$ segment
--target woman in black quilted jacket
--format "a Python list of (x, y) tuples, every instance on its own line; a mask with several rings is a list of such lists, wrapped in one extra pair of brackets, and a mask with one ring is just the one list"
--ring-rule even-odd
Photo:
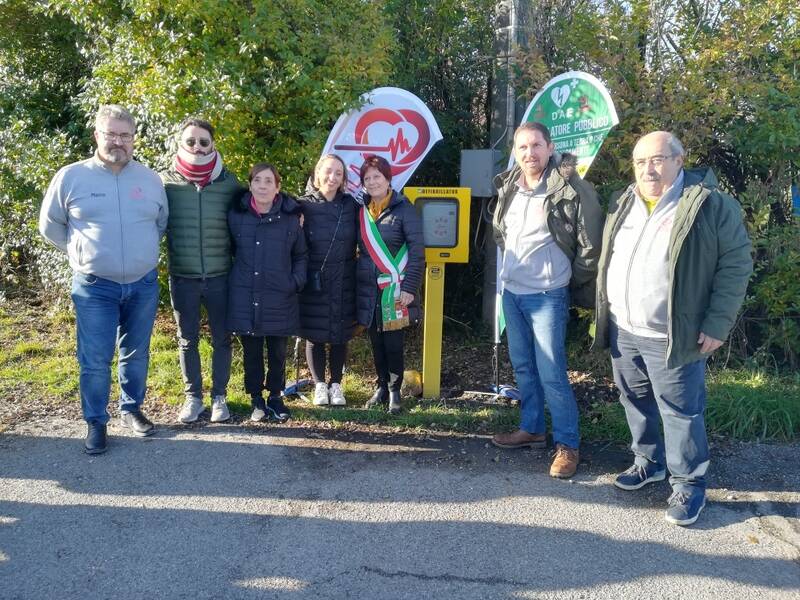
[[(348, 340), (352, 337), (356, 324), (356, 281), (357, 205), (353, 197), (346, 192), (347, 186), (346, 168), (342, 158), (328, 153), (317, 162), (310, 192), (298, 199), (304, 216), (304, 231), (309, 251), (308, 281), (300, 297), (300, 334), (306, 341), (306, 358), (315, 383), (314, 405), (344, 406), (346, 401), (341, 385), (343, 370), (346, 358)], [(326, 382), (326, 367), (329, 357), (330, 385)]]
[[(294, 198), (280, 191), (280, 175), (275, 167), (266, 163), (257, 163), (249, 172), (250, 189), (227, 215), (233, 244), (234, 260), (228, 281), (229, 297), (227, 319), (228, 329), (238, 336), (242, 343), (245, 389), (251, 396), (253, 408), (251, 420), (259, 421), (267, 417), (282, 423), (291, 416), (281, 397), (285, 384), (285, 361), (288, 336), (297, 334), (299, 327), (299, 310), (298, 295), (306, 280), (307, 250), (305, 238), (300, 223), (300, 206)], [(268, 371), (265, 378), (264, 348), (266, 344)], [(262, 392), (266, 389), (269, 394), (266, 404)]]

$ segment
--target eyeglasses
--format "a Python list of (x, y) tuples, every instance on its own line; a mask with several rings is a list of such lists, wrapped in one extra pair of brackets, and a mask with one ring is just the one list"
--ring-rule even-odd
[(118, 133), (99, 130), (98, 131), (106, 141), (113, 141), (117, 139), (123, 143), (129, 143), (134, 139), (134, 134), (126, 133)]
[(206, 138), (195, 139), (195, 138), (190, 137), (182, 141), (184, 144), (190, 148), (194, 147), (197, 143), (203, 148), (207, 148), (211, 145), (212, 141), (210, 139)]
[(648, 163), (653, 165), (655, 168), (661, 167), (666, 160), (675, 156), (673, 153), (669, 155), (656, 155), (646, 158), (635, 159), (632, 161), (635, 168), (640, 169), (645, 167)]

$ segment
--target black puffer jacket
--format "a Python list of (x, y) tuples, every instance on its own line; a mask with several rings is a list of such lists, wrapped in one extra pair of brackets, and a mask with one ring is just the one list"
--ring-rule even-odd
[(229, 275), (229, 297), (227, 319), (228, 329), (236, 334), (267, 336), (285, 336), (297, 334), (299, 327), (299, 312), (298, 293), (306, 282), (307, 252), (306, 241), (299, 223), (300, 207), (294, 198), (281, 192), (271, 211), (262, 217), (250, 207), (251, 195), (248, 191), (242, 198), (240, 203), (228, 213), (228, 222), (233, 241), (234, 263)]
[[(414, 295), (414, 300), (409, 307), (409, 317), (412, 323), (418, 323), (421, 318), (419, 298), (419, 290), (424, 273), (425, 265), (424, 239), (421, 219), (416, 209), (407, 198), (393, 191), (387, 207), (375, 221), (381, 236), (389, 251), (395, 255), (405, 242), (408, 247), (408, 262), (401, 290)], [(370, 257), (359, 229), (359, 254), (357, 272), (357, 319), (359, 324), (369, 327), (375, 317), (376, 308), (379, 301), (377, 282), (379, 271)], [(377, 327), (381, 329), (380, 322)]]
[(300, 336), (312, 341), (339, 344), (351, 339), (356, 323), (355, 297), (356, 283), (357, 205), (352, 195), (339, 193), (330, 202), (318, 191), (298, 198), (305, 219), (303, 228), (309, 251), (308, 272), (319, 271), (325, 260), (325, 265), (321, 275), (323, 286), (322, 292), (312, 292), (307, 285), (300, 297)]

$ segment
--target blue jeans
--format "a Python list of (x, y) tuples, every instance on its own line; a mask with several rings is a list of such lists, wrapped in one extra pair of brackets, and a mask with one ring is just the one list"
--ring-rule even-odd
[(515, 294), (505, 289), (502, 298), (510, 357), (514, 370), (516, 381), (521, 393), (521, 429), (531, 433), (545, 433), (544, 404), (546, 400), (551, 416), (554, 442), (573, 448), (579, 448), (579, 432), (577, 404), (566, 373), (566, 356), (565, 343), (569, 304), (568, 287), (534, 294)]
[[(635, 463), (644, 467), (650, 464), (660, 467), (666, 466), (671, 473), (670, 482), (674, 490), (689, 493), (704, 493), (706, 485), (705, 476), (709, 462), (709, 451), (704, 420), (705, 400), (705, 360), (700, 360), (675, 368), (667, 368), (666, 360), (667, 340), (636, 336), (610, 323), (609, 332), (613, 372), (632, 437), (632, 449), (635, 455)], [(662, 423), (665, 437), (660, 436)]]
[(109, 421), (108, 406), (111, 381), (111, 365), (117, 346), (119, 350), (118, 365), (118, 379), (121, 390), (119, 405), (121, 413), (138, 411), (145, 397), (150, 340), (158, 302), (158, 289), (157, 272), (155, 269), (136, 282), (122, 285), (106, 279), (75, 272), (73, 276), (71, 296), (75, 307), (77, 327), (77, 352), (80, 369), (80, 394), (84, 420), (104, 425)]
[(188, 278), (177, 276), (170, 276), (170, 295), (178, 330), (179, 356), (185, 395), (202, 399), (202, 376), (200, 355), (198, 347), (200, 337), (201, 305), (205, 306), (211, 335), (212, 352), (212, 396), (225, 395), (230, 376), (232, 351), (231, 335), (226, 329), (226, 317), (228, 297), (227, 275), (210, 278)]

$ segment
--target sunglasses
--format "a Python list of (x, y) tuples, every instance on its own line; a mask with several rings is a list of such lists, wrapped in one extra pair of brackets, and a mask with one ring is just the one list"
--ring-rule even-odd
[(196, 140), (195, 138), (190, 137), (182, 141), (185, 145), (191, 148), (195, 146), (195, 144), (199, 144), (199, 146), (203, 148), (207, 148), (211, 145), (212, 141), (207, 138), (201, 138)]

